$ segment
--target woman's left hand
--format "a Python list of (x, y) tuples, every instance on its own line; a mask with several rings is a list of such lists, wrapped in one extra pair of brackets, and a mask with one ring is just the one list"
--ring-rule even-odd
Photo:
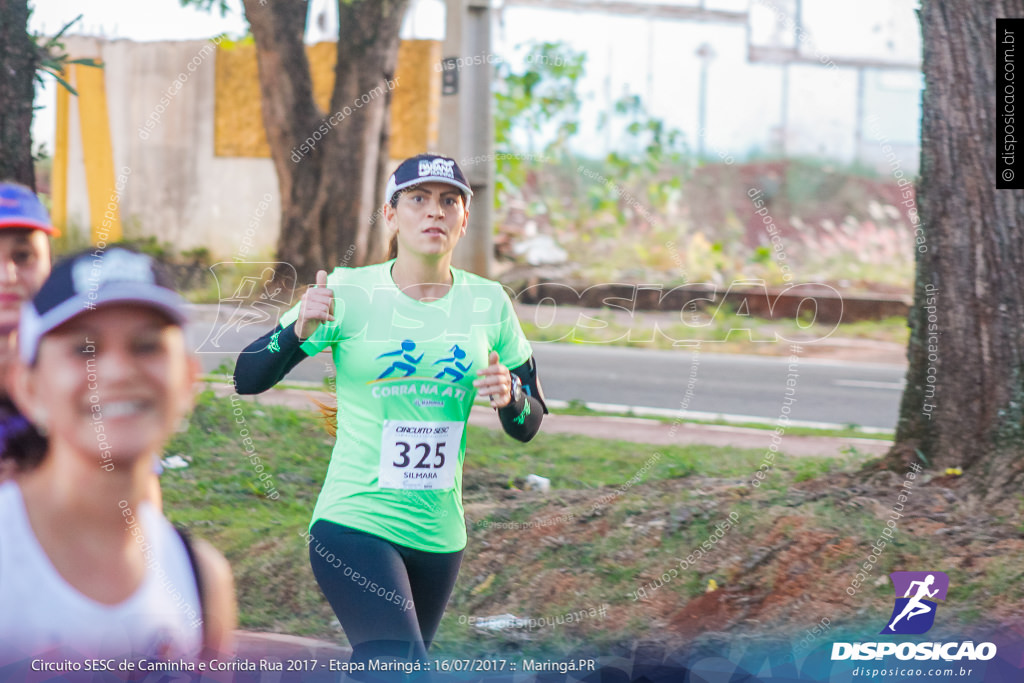
[(489, 396), (492, 407), (498, 409), (505, 407), (510, 403), (512, 382), (510, 371), (507, 367), (499, 363), (499, 356), (497, 352), (491, 351), (489, 355), (489, 363), (487, 367), (478, 373), (477, 378), (473, 384), (479, 394)]

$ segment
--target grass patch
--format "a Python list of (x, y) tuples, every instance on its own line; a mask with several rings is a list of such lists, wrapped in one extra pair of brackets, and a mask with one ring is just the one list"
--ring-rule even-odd
[(872, 321), (860, 321), (842, 324), (835, 334), (843, 337), (892, 342), (905, 345), (909, 342), (909, 328), (905, 317), (893, 316), (882, 320)]
[[(734, 313), (724, 306), (711, 316), (703, 312), (688, 314), (685, 322), (679, 320), (679, 316), (668, 316), (659, 313), (619, 315), (610, 309), (580, 309), (579, 317), (574, 323), (556, 322), (540, 326), (526, 315), (520, 315), (522, 327), (528, 339), (536, 343), (555, 342), (585, 344), (609, 344), (632, 347), (687, 350), (695, 342), (710, 344), (704, 350), (717, 352), (787, 355), (789, 342), (827, 344), (829, 338), (852, 338), (906, 344), (910, 338), (906, 318), (892, 317), (877, 321), (862, 321), (833, 325), (793, 319), (762, 319)], [(776, 352), (771, 348), (777, 346), (783, 350)]]
[[(165, 449), (165, 456), (179, 454), (191, 462), (188, 468), (167, 470), (161, 478), (167, 516), (209, 540), (229, 558), (235, 574), (242, 628), (340, 639), (333, 615), (313, 579), (303, 536), (326, 472), (333, 444), (313, 412), (216, 397), (210, 390), (201, 392), (187, 431), (175, 434)], [(629, 544), (632, 529), (624, 524), (650, 506), (642, 491), (653, 484), (696, 475), (729, 478), (749, 477), (759, 464), (762, 452), (700, 447), (659, 447), (574, 436), (541, 434), (529, 444), (518, 444), (499, 432), (470, 426), (466, 470), (466, 500), (487, 499), (533, 472), (551, 478), (553, 490), (593, 490), (580, 510), (584, 512), (603, 496), (617, 531), (586, 545), (552, 548), (537, 557), (542, 568), (567, 567), (567, 553), (595, 568), (603, 579), (600, 594), (609, 599), (622, 593), (637, 571), (612, 560), (617, 549)], [(538, 514), (538, 504), (525, 504), (495, 518), (527, 523)], [(509, 578), (500, 576), (485, 592), (492, 597), (501, 592)], [(799, 468), (807, 468), (818, 459), (801, 459)], [(469, 576), (459, 580), (470, 591)], [(823, 460), (815, 471), (829, 470)]]
[[(830, 458), (779, 458), (760, 488), (746, 484), (762, 462), (763, 450), (642, 445), (541, 432), (533, 442), (520, 445), (498, 432), (470, 426), (465, 475), (469, 548), (432, 652), (440, 656), (557, 656), (579, 646), (607, 651), (640, 638), (659, 638), (665, 625), (651, 615), (667, 603), (678, 609), (707, 591), (710, 578), (722, 588), (762, 595), (811, 576), (842, 592), (886, 524), (876, 505), (820, 496), (834, 477), (847, 477), (863, 459), (847, 455)], [(174, 435), (164, 455), (178, 454), (191, 460), (189, 468), (166, 470), (162, 479), (167, 515), (218, 547), (231, 561), (236, 580), (242, 628), (295, 634), (345, 642), (334, 616), (311, 574), (304, 536), (333, 449), (314, 412), (220, 398), (203, 391), (187, 431)], [(1020, 571), (1011, 561), (992, 559), (986, 573), (953, 569), (931, 530), (915, 536), (912, 522), (904, 522), (858, 594), (867, 605), (891, 604), (891, 585), (879, 579), (896, 568), (949, 567), (959, 603), (990, 606), (1002, 598), (1021, 599)], [(629, 596), (699, 550), (733, 511), (739, 520), (705, 556), (656, 591), (657, 601), (645, 606)], [(472, 626), (468, 619), (510, 614), (522, 619), (550, 620), (584, 610), (588, 616), (569, 623), (486, 632)], [(547, 495), (514, 489), (530, 472), (551, 478), (553, 490)], [(248, 456), (246, 438), (274, 489), (262, 484), (256, 461)], [(964, 552), (983, 554), (986, 542), (967, 541)], [(957, 618), (974, 621), (986, 612), (963, 609)], [(798, 564), (820, 556), (813, 569)], [(588, 615), (605, 606), (607, 617)]]
[[(187, 431), (175, 435), (165, 448), (165, 455), (179, 454), (191, 461), (189, 468), (167, 470), (162, 477), (165, 511), (172, 521), (180, 523), (211, 542), (227, 556), (233, 568), (240, 607), (240, 627), (307, 635), (328, 635), (333, 614), (319, 594), (306, 558), (305, 540), (298, 533), (306, 529), (327, 468), (333, 441), (322, 431), (313, 414), (242, 401), (235, 405), (227, 398), (216, 398), (210, 390), (200, 394)], [(279, 494), (275, 501), (260, 479), (261, 472)], [(251, 438), (254, 458), (250, 458), (243, 438)]]
[[(470, 426), (465, 467), (467, 479), (475, 481), (478, 474), (492, 480), (519, 480), (533, 473), (549, 478), (556, 489), (588, 489), (680, 478), (696, 474), (716, 478), (749, 478), (760, 465), (764, 455), (763, 449), (742, 449), (696, 445), (681, 446), (636, 444), (632, 442), (596, 439), (577, 435), (546, 434), (543, 430), (528, 444), (513, 442), (500, 431)], [(776, 462), (776, 470), (784, 472), (806, 471), (827, 472), (844, 458), (797, 458), (789, 460), (783, 458)]]

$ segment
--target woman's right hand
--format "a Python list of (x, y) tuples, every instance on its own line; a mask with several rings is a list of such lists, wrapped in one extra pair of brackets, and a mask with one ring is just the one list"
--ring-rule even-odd
[(319, 270), (316, 275), (316, 284), (309, 286), (302, 297), (298, 317), (296, 321), (296, 334), (300, 340), (304, 340), (313, 334), (322, 322), (334, 320), (333, 314), (333, 291), (327, 287), (327, 274), (325, 270)]

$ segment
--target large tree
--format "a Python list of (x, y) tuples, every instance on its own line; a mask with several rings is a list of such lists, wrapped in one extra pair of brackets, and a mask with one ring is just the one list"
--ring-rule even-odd
[[(257, 52), (263, 122), (278, 180), (281, 203), (281, 228), (276, 257), (295, 266), (300, 283), (313, 281), (317, 269), (329, 269), (340, 262), (353, 246), (355, 250), (350, 266), (372, 261), (380, 252), (380, 230), (369, 230), (369, 218), (380, 203), (388, 158), (390, 94), (388, 83), (394, 79), (399, 45), (399, 31), (409, 0), (337, 0), (339, 23), (335, 79), (328, 113), (314, 102), (311, 73), (303, 41), (309, 6), (307, 0), (242, 0)], [(330, 118), (370, 93), (378, 93), (332, 127)], [(292, 153), (319, 129), (321, 138), (297, 163)], [(185, 3), (209, 7), (215, 3), (224, 11), (227, 7), (225, 0), (181, 0)]]
[(995, 81), (996, 17), (1024, 17), (1024, 0), (965, 1), (961, 0), (921, 0), (920, 21), (922, 30), (924, 79), (921, 166), (916, 196), (925, 241), (918, 250), (914, 303), (910, 313), (909, 369), (890, 466), (921, 457), (934, 468), (960, 467), (983, 489), (997, 495), (1018, 490), (1024, 479), (1024, 301), (1024, 191), (995, 189), (996, 150), (993, 139), (997, 118)]
[(0, 179), (15, 180), (35, 189), (35, 176), (32, 157), (31, 136), (35, 73), (40, 61), (37, 47), (27, 30), (29, 11), (27, 0), (0, 0)]
[(70, 60), (61, 39), (65, 32), (80, 19), (81, 15), (66, 24), (56, 35), (46, 37), (28, 33), (28, 23), (31, 12), (27, 0), (0, 0), (0, 179), (16, 181), (35, 189), (35, 175), (31, 133), (34, 105), (34, 84), (43, 82), (43, 73), (53, 76), (59, 84), (73, 94), (78, 94), (61, 76), (70, 63), (94, 67), (100, 66), (92, 58)]

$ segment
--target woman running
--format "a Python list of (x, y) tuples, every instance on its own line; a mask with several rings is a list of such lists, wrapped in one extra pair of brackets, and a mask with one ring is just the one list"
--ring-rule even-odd
[(336, 368), (337, 440), (307, 536), (313, 573), (353, 646), (353, 662), (382, 656), (416, 660), (425, 658), (456, 580), (467, 538), (461, 492), (467, 421), (476, 393), (489, 397), (507, 434), (525, 443), (536, 434), (546, 410), (531, 350), (502, 285), (451, 267), (453, 249), (466, 231), (471, 189), (454, 159), (422, 154), (403, 162), (388, 181), (383, 209), (386, 226), (394, 232), (391, 261), (371, 266), (321, 271), (298, 305), (281, 317), (279, 326), (240, 353), (234, 376), (238, 393), (257, 393), (272, 387), (301, 360), (329, 348)]
[(31, 302), (23, 306), (19, 326), (19, 362), (12, 367), (10, 388), (17, 405), (46, 438), (42, 461), (0, 487), (0, 663), (43, 656), (49, 660), (124, 657), (186, 661), (228, 650), (235, 621), (235, 603), (230, 569), (221, 555), (204, 543), (189, 544), (146, 498), (154, 451), (158, 453), (192, 403), (197, 364), (185, 349), (183, 303), (147, 256), (115, 248), (98, 254), (81, 254), (58, 264)]
[(16, 333), (22, 304), (35, 294), (50, 272), (51, 256), (49, 238), (55, 231), (47, 212), (35, 194), (27, 187), (13, 182), (0, 182), (0, 482), (13, 473), (13, 460), (5, 455), (8, 449), (4, 443), (16, 436), (24, 451), (19, 461), (32, 464), (41, 457), (44, 450), (43, 442), (10, 400), (4, 379), (7, 375), (7, 369), (17, 356)]

